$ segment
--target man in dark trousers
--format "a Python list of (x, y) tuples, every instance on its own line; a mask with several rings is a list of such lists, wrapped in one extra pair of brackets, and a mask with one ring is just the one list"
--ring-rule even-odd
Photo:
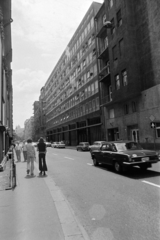
[(39, 143), (37, 145), (37, 150), (39, 153), (39, 167), (40, 173), (38, 174), (42, 175), (42, 172), (44, 176), (46, 175), (45, 171), (47, 171), (46, 158), (47, 147), (45, 141), (44, 143), (44, 139), (42, 137), (39, 139)]

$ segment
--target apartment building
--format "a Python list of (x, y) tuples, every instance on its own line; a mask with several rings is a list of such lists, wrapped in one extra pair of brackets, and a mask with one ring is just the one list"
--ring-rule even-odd
[(47, 135), (46, 137), (48, 141), (64, 141), (70, 145), (75, 145), (81, 141), (88, 141), (91, 143), (95, 140), (100, 140), (103, 138), (101, 128), (101, 115), (99, 103), (99, 94), (96, 49), (96, 39), (94, 18), (101, 6), (100, 3), (93, 2), (84, 17), (73, 36), (59, 60), (48, 79), (44, 87), (45, 89), (45, 101), (46, 105), (45, 109), (46, 119), (46, 131)]
[(13, 137), (13, 105), (12, 107), (13, 99), (12, 78), (12, 72), (11, 68), (12, 56), (11, 35), (11, 21), (12, 23), (11, 14), (11, 0), (4, 1), (0, 0), (0, 163), (7, 152), (11, 143), (11, 141)]
[(160, 7), (159, 2), (155, 0), (151, 1), (137, 0), (139, 1), (117, 0), (105, 0), (96, 16), (96, 32), (98, 53), (98, 68), (100, 92), (100, 106), (102, 113), (102, 125), (105, 132), (105, 138), (110, 141), (124, 139), (134, 140), (140, 142), (146, 147), (157, 148), (160, 146), (160, 63), (160, 45), (159, 36), (160, 23), (159, 19), (160, 13)]

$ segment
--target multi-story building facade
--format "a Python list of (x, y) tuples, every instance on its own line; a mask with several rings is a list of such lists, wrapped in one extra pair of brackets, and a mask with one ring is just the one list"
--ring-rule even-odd
[(12, 23), (11, 14), (11, 0), (5, 1), (0, 0), (0, 162), (2, 161), (3, 157), (7, 152), (11, 143), (11, 141), (13, 137), (13, 105), (12, 107), (13, 100), (12, 79), (12, 72), (11, 68), (12, 56), (11, 35), (11, 21)]
[(46, 121), (47, 141), (64, 141), (70, 145), (75, 145), (80, 141), (88, 141), (91, 143), (95, 140), (100, 140), (104, 137), (101, 128), (101, 116), (99, 104), (99, 94), (98, 83), (97, 66), (95, 32), (94, 18), (101, 6), (100, 3), (93, 2), (73, 36), (59, 60), (48, 79), (44, 87), (45, 88), (46, 104), (45, 110), (46, 114)]
[(29, 118), (31, 119), (27, 119), (24, 124), (24, 140), (27, 141), (27, 139), (34, 139), (34, 117), (33, 116)]
[(105, 130), (105, 137), (108, 141), (123, 139), (132, 139), (140, 142), (147, 147), (152, 147), (160, 144), (160, 65), (160, 45), (159, 36), (160, 23), (159, 19), (160, 11), (159, 3), (155, 0), (151, 1), (137, 0), (139, 1), (117, 0), (105, 0), (95, 19), (96, 19), (98, 55), (98, 66), (100, 93), (100, 105), (103, 117), (102, 118), (103, 127)]

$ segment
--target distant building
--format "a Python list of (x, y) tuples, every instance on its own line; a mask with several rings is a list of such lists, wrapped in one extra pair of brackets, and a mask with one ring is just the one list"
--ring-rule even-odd
[(11, 32), (11, 24), (12, 20), (11, 15), (11, 0), (5, 1), (0, 0), (0, 5), (0, 163), (2, 160), (4, 155), (6, 154), (9, 149), (11, 142), (13, 138), (13, 99), (12, 78), (12, 72), (11, 68), (12, 56)]
[(19, 138), (17, 139), (23, 140), (24, 138), (24, 128), (19, 127), (21, 126), (16, 126), (15, 131), (15, 135)]
[(101, 130), (101, 116), (99, 104), (98, 78), (97, 71), (96, 46), (95, 36), (96, 38), (95, 29), (94, 18), (101, 6), (100, 3), (93, 2), (73, 36), (48, 79), (45, 85), (46, 105), (46, 121), (47, 141), (58, 141), (62, 140), (71, 145), (75, 145), (81, 141), (88, 141), (91, 143), (95, 140), (101, 140), (103, 137), (103, 133)]
[(34, 140), (34, 117), (32, 116), (31, 118), (26, 120), (24, 124), (24, 140), (27, 141), (27, 139), (32, 138), (30, 139)]

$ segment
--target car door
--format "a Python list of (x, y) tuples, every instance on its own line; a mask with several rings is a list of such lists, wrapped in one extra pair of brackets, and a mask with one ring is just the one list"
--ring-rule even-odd
[(102, 146), (101, 150), (102, 148), (101, 155), (102, 163), (109, 165), (112, 165), (112, 156), (113, 152), (111, 144), (107, 144), (109, 143), (102, 145)]

